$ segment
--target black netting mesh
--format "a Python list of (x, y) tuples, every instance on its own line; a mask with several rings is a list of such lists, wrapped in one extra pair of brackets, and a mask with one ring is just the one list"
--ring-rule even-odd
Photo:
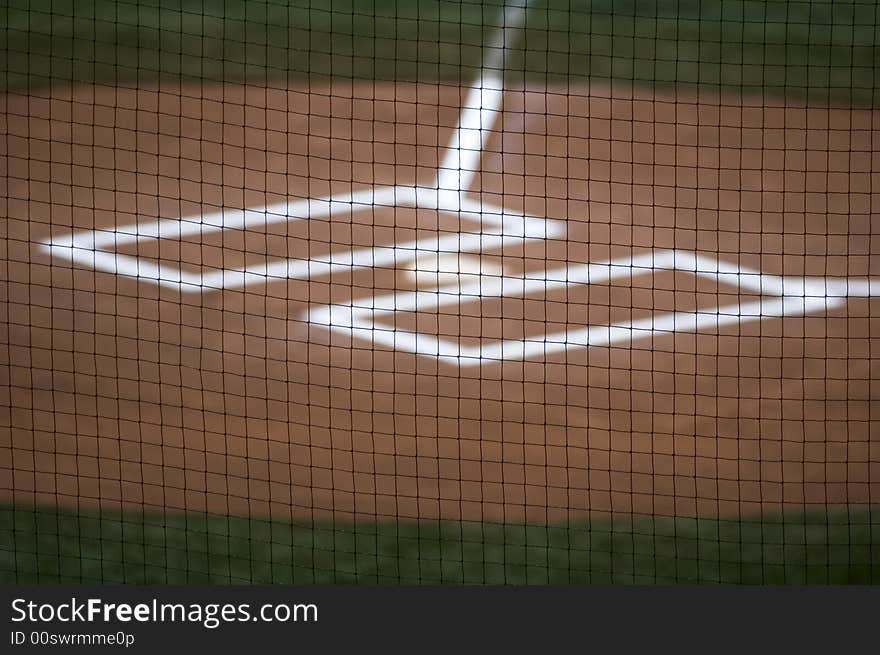
[(146, 0), (142, 2), (31, 0), (1, 6), (0, 414), (0, 580), (11, 582), (878, 582), (880, 497), (880, 148), (877, 4), (857, 1), (447, 0)]

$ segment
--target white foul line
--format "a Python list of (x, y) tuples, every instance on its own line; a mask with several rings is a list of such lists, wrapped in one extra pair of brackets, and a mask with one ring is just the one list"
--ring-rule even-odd
[[(307, 280), (339, 272), (418, 265), (425, 255), (472, 253), (502, 249), (525, 241), (565, 238), (565, 222), (515, 212), (483, 202), (472, 189), (486, 143), (501, 117), (504, 95), (505, 54), (524, 24), (529, 4), (521, 0), (505, 6), (502, 26), (486, 49), (478, 79), (466, 95), (453, 136), (440, 161), (434, 186), (397, 186), (375, 187), (323, 198), (297, 200), (258, 209), (226, 209), (191, 219), (156, 219), (104, 230), (83, 230), (50, 239), (42, 245), (54, 256), (92, 269), (152, 282), (185, 293), (241, 288), (280, 279)], [(466, 367), (493, 360), (533, 358), (574, 347), (610, 346), (657, 334), (716, 330), (724, 325), (824, 311), (843, 304), (848, 296), (880, 296), (880, 278), (842, 278), (773, 276), (685, 250), (660, 250), (603, 263), (572, 265), (522, 276), (474, 274), (452, 274), (453, 281), (428, 290), (397, 292), (342, 304), (313, 307), (303, 315), (304, 320), (386, 347), (434, 357)], [(477, 345), (382, 325), (398, 312), (434, 312), (484, 298), (519, 297), (574, 285), (602, 284), (663, 271), (680, 271), (727, 284), (761, 299), (704, 310), (658, 313), (642, 319), (604, 325), (578, 326), (526, 339), (481, 340)], [(476, 231), (440, 234), (414, 241), (332, 251), (321, 257), (267, 261), (239, 269), (202, 267), (198, 270), (186, 270), (157, 260), (119, 253), (119, 248), (129, 244), (204, 235), (225, 230), (260, 230), (293, 220), (330, 221), (337, 215), (380, 207), (429, 209), (475, 220)]]
[(507, 5), (503, 15), (503, 29), (497, 30), (495, 39), (487, 46), (489, 53), (483, 60), (478, 81), (470, 90), (460, 113), (458, 125), (438, 171), (437, 183), (438, 189), (464, 192), (470, 188), (474, 176), (479, 169), (485, 144), (501, 113), (504, 93), (503, 73), (505, 66), (505, 60), (511, 41), (524, 25), (527, 11), (526, 3)]

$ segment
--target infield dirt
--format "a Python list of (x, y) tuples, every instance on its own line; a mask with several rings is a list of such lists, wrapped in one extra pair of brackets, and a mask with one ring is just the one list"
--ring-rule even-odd
[[(105, 230), (156, 218), (196, 217), (223, 208), (258, 207), (382, 185), (431, 184), (468, 89), (438, 85), (323, 82), (292, 89), (213, 85), (140, 89), (92, 87), (1, 98), (4, 221), (0, 222), (0, 494), (29, 502), (125, 504), (226, 513), (307, 517), (553, 520), (613, 512), (686, 515), (726, 515), (880, 500), (880, 297), (852, 298), (824, 313), (728, 324), (715, 333), (663, 333), (611, 347), (571, 348), (533, 361), (505, 360), (463, 367), (349, 338), (302, 318), (313, 304), (351, 302), (427, 283), (406, 265), (190, 293), (53, 259), (40, 244), (70, 230)], [(474, 188), (487, 203), (565, 221), (566, 236), (485, 251), (444, 274), (473, 276), (477, 270), (517, 274), (665, 249), (694, 251), (772, 275), (853, 277), (880, 276), (880, 111), (821, 108), (713, 93), (594, 87), (587, 89), (511, 89), (505, 95), (502, 128), (491, 135)], [(400, 316), (401, 324), (472, 339), (529, 337), (556, 326), (610, 323), (681, 309), (710, 309), (744, 292), (682, 272), (656, 271), (626, 281), (566, 287), (528, 298), (474, 299), (447, 316)], [(227, 230), (185, 239), (134, 242), (119, 251), (176, 262), (186, 270), (231, 269), (268, 259), (314, 258), (361, 244), (395, 244), (426, 233), (474, 231), (468, 218), (432, 210), (357, 205), (329, 220), (279, 222), (261, 229)]]

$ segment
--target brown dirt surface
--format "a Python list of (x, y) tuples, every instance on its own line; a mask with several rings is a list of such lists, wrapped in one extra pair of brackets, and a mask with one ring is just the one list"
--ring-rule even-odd
[[(0, 98), (3, 221), (0, 232), (0, 496), (64, 504), (125, 504), (237, 514), (372, 519), (437, 518), (558, 520), (611, 512), (712, 516), (880, 500), (880, 297), (853, 298), (825, 313), (726, 325), (717, 333), (658, 335), (611, 347), (574, 348), (536, 360), (494, 362), (462, 367), (352, 338), (303, 321), (303, 311), (317, 303), (355, 301), (420, 283), (404, 268), (323, 275), (192, 294), (54, 259), (39, 244), (75, 229), (111, 229), (146, 219), (196, 216), (223, 207), (254, 207), (390, 184), (430, 184), (467, 92), (454, 86), (330, 82), (290, 89), (213, 85), (140, 89), (93, 87)], [(566, 221), (567, 236), (483, 252), (485, 262), (516, 273), (607, 260), (662, 248), (695, 251), (778, 276), (880, 276), (880, 111), (818, 108), (691, 91), (595, 89), (519, 89), (506, 92), (502, 128), (490, 137), (477, 184), (485, 202)], [(568, 288), (517, 302), (476, 298), (456, 316), (400, 316), (401, 324), (478, 338), (523, 338), (553, 325), (605, 323), (673, 309), (711, 307), (741, 291), (676, 272), (657, 272), (637, 280)], [(189, 270), (239, 267), (265, 258), (316, 257), (364, 243), (393, 243), (420, 234), (468, 229), (467, 222), (435, 211), (366, 206), (320, 221), (292, 221), (261, 230), (228, 230), (179, 242), (164, 254), (147, 242), (121, 247), (142, 257), (172, 257)]]

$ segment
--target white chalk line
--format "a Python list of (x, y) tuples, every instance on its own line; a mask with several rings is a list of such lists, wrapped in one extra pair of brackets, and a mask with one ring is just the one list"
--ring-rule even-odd
[[(322, 198), (296, 200), (259, 209), (223, 210), (188, 219), (156, 219), (103, 230), (83, 230), (56, 237), (42, 244), (52, 255), (92, 269), (154, 283), (185, 293), (235, 289), (282, 279), (308, 280), (338, 272), (352, 272), (380, 267), (417, 268), (425, 255), (489, 252), (535, 239), (564, 239), (566, 222), (511, 211), (484, 202), (471, 191), (487, 141), (501, 116), (504, 98), (503, 69), (509, 42), (524, 24), (528, 3), (520, 2), (505, 7), (502, 27), (488, 46), (477, 83), (468, 91), (454, 133), (437, 170), (435, 186), (390, 186), (369, 188)], [(391, 293), (355, 302), (314, 307), (304, 313), (304, 320), (378, 345), (435, 357), (462, 365), (474, 365), (488, 360), (533, 358), (573, 347), (608, 346), (658, 334), (715, 330), (728, 324), (824, 311), (843, 303), (847, 297), (880, 295), (880, 278), (835, 278), (768, 275), (688, 251), (660, 250), (603, 263), (573, 265), (524, 275), (444, 274), (442, 280), (454, 280), (435, 289)], [(610, 325), (580, 326), (527, 339), (492, 340), (471, 346), (436, 336), (376, 325), (396, 312), (432, 311), (481, 298), (522, 297), (572, 285), (600, 284), (663, 271), (687, 272), (769, 298), (702, 311), (677, 311)], [(328, 221), (341, 214), (403, 207), (433, 210), (476, 221), (480, 228), (472, 232), (446, 233), (408, 242), (332, 251), (322, 257), (269, 260), (240, 269), (203, 268), (190, 271), (155, 259), (123, 254), (117, 249), (131, 244), (165, 239), (180, 240), (226, 230), (266, 230), (271, 225), (301, 220)]]
[(719, 307), (709, 311), (681, 311), (660, 314), (636, 321), (603, 325), (588, 325), (526, 339), (496, 340), (474, 346), (469, 346), (431, 334), (417, 333), (396, 328), (380, 328), (356, 322), (353, 315), (347, 322), (344, 316), (333, 315), (334, 328), (342, 328), (352, 336), (395, 350), (430, 356), (459, 367), (479, 365), (501, 360), (533, 360), (576, 347), (609, 347), (651, 337), (664, 336), (674, 333), (693, 333), (719, 330), (723, 326), (767, 319), (797, 316), (830, 309), (842, 303), (842, 299), (806, 298), (775, 298), (757, 302)]
[[(197, 219), (163, 219), (137, 223), (105, 230), (85, 230), (49, 240), (44, 246), (53, 255), (93, 269), (152, 282), (184, 292), (238, 288), (279, 278), (307, 279), (348, 267), (393, 266), (418, 252), (430, 250), (471, 252), (513, 244), (527, 238), (551, 238), (564, 236), (564, 223), (517, 213), (485, 203), (468, 195), (468, 190), (479, 167), (485, 143), (500, 116), (503, 102), (503, 70), (508, 41), (524, 26), (528, 3), (520, 1), (504, 6), (503, 27), (486, 47), (488, 54), (483, 63), (479, 83), (469, 90), (452, 138), (438, 169), (435, 187), (411, 186), (392, 186), (366, 189), (342, 195), (277, 204), (263, 209), (225, 210), (204, 215)], [(336, 214), (380, 208), (408, 207), (457, 213), (461, 218), (475, 218), (481, 226), (479, 231), (331, 254), (324, 258), (275, 261), (235, 270), (189, 271), (171, 265), (119, 253), (118, 248), (133, 242), (163, 239), (178, 239), (224, 230), (243, 230), (265, 228), (273, 224), (295, 220), (331, 219)]]
[[(430, 356), (461, 366), (470, 366), (498, 360), (534, 359), (574, 347), (612, 346), (643, 338), (678, 332), (698, 332), (715, 331), (725, 325), (826, 311), (843, 304), (849, 296), (865, 297), (880, 294), (880, 278), (840, 278), (773, 276), (741, 268), (688, 251), (668, 250), (608, 262), (564, 267), (538, 275), (508, 276), (480, 276), (478, 281), (462, 285), (446, 285), (431, 291), (398, 292), (375, 297), (347, 305), (339, 304), (317, 307), (310, 310), (307, 320), (389, 348)], [(741, 293), (771, 295), (756, 301), (728, 305), (706, 310), (680, 311), (656, 314), (648, 318), (605, 325), (579, 326), (526, 339), (484, 340), (478, 345), (468, 345), (432, 334), (425, 334), (376, 324), (401, 312), (437, 313), (440, 308), (492, 297), (522, 297), (574, 285), (603, 284), (663, 271), (689, 272), (720, 284), (734, 285)]]
[[(367, 190), (340, 197), (301, 201), (282, 206), (276, 205), (262, 211), (222, 212), (205, 216), (203, 222), (172, 220), (168, 219), (131, 225), (109, 231), (82, 231), (52, 240), (43, 246), (54, 255), (96, 270), (136, 278), (185, 292), (201, 292), (207, 289), (233, 289), (284, 278), (305, 279), (345, 270), (402, 265), (427, 252), (471, 252), (506, 247), (533, 238), (562, 238), (565, 233), (564, 222), (525, 215), (482, 203), (459, 192), (422, 187), (401, 186)], [(231, 229), (246, 229), (291, 220), (318, 220), (357, 208), (404, 207), (453, 212), (459, 217), (479, 221), (480, 231), (442, 234), (419, 240), (329, 253), (323, 257), (269, 261), (244, 268), (191, 271), (146, 258), (127, 255), (108, 249), (142, 241), (176, 238)]]

